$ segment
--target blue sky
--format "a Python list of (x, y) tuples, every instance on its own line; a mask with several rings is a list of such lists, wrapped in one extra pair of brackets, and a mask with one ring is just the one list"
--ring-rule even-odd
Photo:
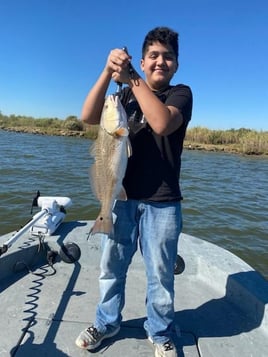
[[(161, 25), (168, 26), (180, 33), (180, 68), (171, 84), (183, 83), (191, 86), (194, 97), (194, 106), (191, 127), (200, 126), (212, 129), (248, 128), (268, 131), (268, 0), (226, 0), (222, 1), (212, 0), (138, 0), (130, 1), (122, 0), (112, 1), (98, 0), (0, 0), (0, 110), (2, 114), (10, 114), (30, 116), (38, 118), (56, 118), (64, 119), (71, 114), (80, 117), (81, 108), (86, 94), (97, 78), (105, 63), (109, 50), (126, 45), (133, 58), (133, 64), (138, 70), (141, 56), (141, 47), (145, 34), (154, 27)], [(110, 87), (110, 93), (117, 88), (113, 83)]]

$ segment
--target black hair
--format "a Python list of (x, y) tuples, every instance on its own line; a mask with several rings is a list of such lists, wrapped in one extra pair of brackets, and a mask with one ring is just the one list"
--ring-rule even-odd
[(142, 57), (143, 59), (149, 46), (153, 44), (155, 42), (160, 42), (161, 44), (168, 45), (173, 49), (175, 55), (177, 60), (178, 60), (179, 50), (178, 37), (178, 33), (167, 27), (157, 27), (148, 32), (144, 40), (142, 48)]

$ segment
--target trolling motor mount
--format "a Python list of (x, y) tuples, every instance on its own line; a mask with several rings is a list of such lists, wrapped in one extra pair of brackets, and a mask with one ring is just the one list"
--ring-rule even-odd
[(69, 197), (41, 197), (39, 190), (33, 200), (32, 207), (37, 206), (41, 207), (41, 210), (35, 214), (29, 222), (19, 230), (9, 239), (0, 247), (0, 256), (8, 251), (9, 248), (28, 230), (32, 236), (48, 235), (52, 235), (62, 222), (66, 214), (66, 207), (70, 206), (73, 203)]

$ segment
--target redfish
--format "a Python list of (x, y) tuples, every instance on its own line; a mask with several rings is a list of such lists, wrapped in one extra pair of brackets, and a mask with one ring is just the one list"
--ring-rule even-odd
[(91, 234), (100, 233), (109, 234), (113, 232), (113, 223), (112, 210), (116, 200), (126, 200), (127, 196), (124, 188), (122, 182), (125, 175), (128, 159), (131, 154), (131, 147), (128, 136), (129, 132), (128, 130), (127, 115), (124, 108), (121, 103), (118, 95), (108, 95), (105, 100), (101, 116), (100, 124), (97, 138), (91, 150), (91, 154), (94, 158), (94, 163), (90, 168), (90, 180), (92, 190), (101, 205), (101, 210), (91, 230)]

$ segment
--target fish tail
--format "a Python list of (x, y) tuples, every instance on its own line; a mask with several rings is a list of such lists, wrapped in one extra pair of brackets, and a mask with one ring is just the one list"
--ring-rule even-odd
[(100, 233), (109, 234), (113, 232), (113, 224), (112, 217), (104, 217), (101, 215), (99, 215), (96, 220), (91, 230), (91, 235), (98, 233)]

